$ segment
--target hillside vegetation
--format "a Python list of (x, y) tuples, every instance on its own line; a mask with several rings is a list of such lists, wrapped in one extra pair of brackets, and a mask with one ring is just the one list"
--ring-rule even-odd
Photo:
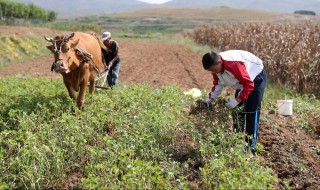
[(68, 28), (68, 24), (98, 24), (102, 30), (109, 30), (116, 34), (116, 35), (120, 33), (122, 36), (129, 37), (135, 36), (139, 37), (146, 34), (151, 35), (155, 35), (155, 33), (174, 33), (183, 31), (185, 29), (189, 29), (206, 24), (214, 24), (242, 22), (274, 22), (278, 23), (291, 22), (303, 22), (308, 21), (318, 23), (320, 23), (320, 16), (308, 16), (289, 14), (284, 14), (258, 11), (234, 9), (228, 8), (218, 8), (198, 9), (186, 8), (182, 9), (176, 8), (163, 9), (159, 8), (160, 9), (145, 9), (137, 11), (107, 15), (91, 16), (65, 19), (61, 19), (54, 23), (50, 27), (55, 28), (59, 28), (64, 25)]
[(0, 47), (0, 67), (2, 67), (9, 64), (13, 64), (27, 59), (33, 58), (37, 56), (42, 55), (49, 52), (44, 48), (46, 44), (44, 40), (42, 38), (36, 37), (32, 35), (21, 38), (17, 36), (13, 35), (5, 35), (1, 36), (0, 34), (0, 41), (2, 45)]

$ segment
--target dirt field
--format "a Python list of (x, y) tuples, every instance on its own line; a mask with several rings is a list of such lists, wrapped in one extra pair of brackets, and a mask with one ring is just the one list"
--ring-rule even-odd
[[(265, 121), (261, 122), (260, 129), (259, 140), (264, 146), (266, 151), (261, 155), (268, 166), (271, 166), (280, 180), (276, 187), (281, 190), (287, 185), (294, 189), (320, 189), (320, 143), (319, 134), (310, 134), (296, 128), (291, 118), (283, 117), (265, 112), (262, 114), (270, 121)], [(120, 80), (122, 84), (139, 83), (147, 83), (155, 86), (170, 85), (174, 84), (184, 89), (189, 89), (194, 87), (209, 90), (212, 82), (210, 74), (203, 70), (201, 63), (201, 57), (185, 47), (179, 45), (159, 43), (131, 42), (120, 42), (119, 43), (121, 50), (120, 54), (122, 62), (120, 74)], [(50, 68), (53, 60), (53, 56), (43, 56), (38, 58), (0, 68), (0, 77), (11, 76), (36, 76), (61, 77), (59, 74), (51, 73)], [(29, 33), (40, 34), (52, 34), (52, 32), (45, 29), (36, 29), (24, 28), (14, 29), (1, 26), (0, 34), (6, 34), (25, 35)]]
[(284, 189), (284, 186), (289, 186), (293, 189), (310, 189), (315, 190), (320, 188), (320, 141), (319, 130), (317, 134), (312, 133), (308, 133), (303, 130), (297, 129), (297, 123), (293, 122), (293, 119), (299, 117), (297, 114), (290, 117), (287, 117), (274, 114), (269, 114), (265, 111), (263, 114), (265, 115), (268, 121), (260, 122), (259, 129), (259, 141), (264, 145), (265, 151), (262, 155), (266, 161), (266, 162), (276, 173), (280, 180), (278, 186), (280, 189)]
[[(190, 50), (182, 46), (169, 44), (134, 42), (120, 42), (121, 50), (121, 61), (122, 63), (120, 73), (120, 79), (122, 84), (137, 83), (147, 83), (155, 86), (170, 85), (168, 84), (180, 86), (183, 89), (193, 88), (194, 87), (204, 89), (208, 89), (212, 83), (210, 74), (203, 70), (200, 56), (194, 53)], [(49, 72), (53, 61), (53, 56), (43, 56), (16, 64), (1, 68), (0, 69), (0, 77), (13, 75), (18, 76), (37, 76), (60, 77), (62, 76), (59, 74)]]

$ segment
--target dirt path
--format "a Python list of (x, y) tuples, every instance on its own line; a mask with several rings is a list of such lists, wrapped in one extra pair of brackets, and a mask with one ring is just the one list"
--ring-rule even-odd
[[(176, 85), (184, 89), (197, 88), (209, 90), (212, 83), (211, 75), (203, 70), (201, 63), (201, 57), (182, 45), (158, 43), (132, 42), (120, 42), (120, 54), (122, 62), (120, 73), (120, 80), (122, 84), (139, 83), (147, 83), (158, 87), (164, 85)], [(276, 187), (283, 190), (285, 186), (289, 186), (294, 189), (320, 189), (320, 142), (319, 135), (309, 134), (302, 130), (298, 130), (290, 118), (287, 118), (276, 115), (271, 115), (267, 113), (262, 113), (271, 122), (263, 121), (261, 123), (259, 133), (259, 140), (264, 146), (266, 151), (262, 154), (267, 164), (273, 169), (280, 180)], [(55, 74), (50, 71), (53, 55), (48, 56), (43, 56), (20, 63), (0, 68), (0, 77), (11, 76), (32, 76), (61, 77), (60, 74)], [(40, 35), (41, 33), (50, 34), (46, 29), (37, 29), (34, 31), (29, 28), (22, 28), (14, 29), (1, 26), (0, 34), (6, 34), (12, 32), (16, 35), (24, 35), (31, 32)]]
[(313, 189), (315, 190), (320, 188), (320, 136), (313, 133), (307, 133), (303, 130), (299, 130), (291, 117), (286, 117), (278, 115), (269, 115), (265, 113), (266, 116), (270, 122), (261, 122), (259, 132), (259, 141), (263, 144), (266, 151), (261, 155), (266, 159), (268, 164), (276, 173), (279, 179), (279, 187), (289, 186), (294, 189)]
[(157, 86), (166, 85), (176, 85), (184, 89), (194, 88), (209, 89), (212, 82), (210, 74), (203, 70), (200, 56), (194, 53), (190, 50), (180, 45), (156, 43), (130, 42), (121, 42), (121, 56), (123, 65), (122, 65), (120, 73), (121, 80), (125, 83), (149, 83)]
[(62, 78), (60, 74), (53, 73), (50, 71), (53, 60), (52, 56), (46, 55), (48, 56), (42, 56), (32, 59), (19, 63), (12, 65), (10, 65), (0, 68), (0, 77), (13, 76), (25, 76), (46, 77), (60, 77)]

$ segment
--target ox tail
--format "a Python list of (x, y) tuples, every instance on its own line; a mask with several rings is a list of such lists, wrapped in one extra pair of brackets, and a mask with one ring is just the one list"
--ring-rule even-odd
[(109, 50), (103, 43), (98, 36), (94, 33), (90, 34), (97, 40), (100, 46), (102, 57), (101, 57), (103, 65), (104, 65), (106, 71), (108, 68), (108, 66), (106, 62), (106, 58), (108, 54)]
[(90, 34), (94, 36), (94, 37), (98, 42), (100, 46), (100, 48), (108, 52), (109, 50), (103, 43), (98, 36), (94, 33)]

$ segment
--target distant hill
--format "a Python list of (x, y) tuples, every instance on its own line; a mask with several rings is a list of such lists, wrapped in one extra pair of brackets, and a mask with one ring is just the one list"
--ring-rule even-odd
[(59, 0), (11, 0), (18, 2), (32, 2), (41, 7), (47, 9), (54, 10), (58, 13), (58, 17), (64, 17), (81, 16), (105, 14), (109, 14), (119, 12), (124, 12), (137, 10), (147, 8), (174, 7), (210, 8), (215, 7), (227, 7), (241, 9), (261, 10), (275, 12), (288, 13), (292, 13), (298, 10), (303, 10), (314, 11), (318, 15), (320, 15), (320, 0), (173, 0), (164, 4), (156, 5), (146, 3), (136, 0), (79, 0), (75, 1)]
[(308, 10), (316, 12), (318, 16), (320, 13), (320, 0), (196, 0), (198, 1), (192, 0), (174, 0), (161, 5), (163, 6), (170, 7), (176, 6), (177, 7), (185, 6), (188, 7), (198, 7), (205, 8), (225, 6), (232, 8), (246, 9), (259, 10), (269, 11), (273, 12), (292, 13), (297, 10)]

